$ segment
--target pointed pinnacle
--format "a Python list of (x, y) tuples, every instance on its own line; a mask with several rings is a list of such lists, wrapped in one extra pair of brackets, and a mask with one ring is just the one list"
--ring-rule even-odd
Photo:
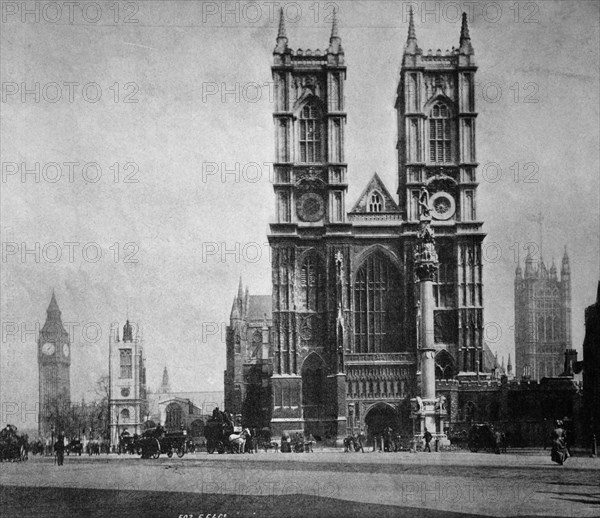
[(241, 275), (239, 281), (238, 294), (238, 298), (241, 299), (243, 298), (243, 293), (244, 295), (243, 288), (242, 278)]
[(414, 21), (413, 10), (412, 5), (409, 10), (409, 25), (408, 36), (407, 41), (412, 40), (410, 39), (416, 40), (416, 33), (414, 23)]
[(338, 27), (337, 8), (334, 8), (333, 12), (332, 27), (330, 40), (335, 38), (339, 38), (338, 29)]
[(460, 41), (466, 40), (470, 40), (469, 29), (468, 27), (467, 14), (466, 12), (463, 12), (462, 17), (461, 33), (460, 37)]
[(286, 33), (284, 11), (282, 7), (280, 10), (280, 18), (279, 23), (278, 38), (287, 38)]

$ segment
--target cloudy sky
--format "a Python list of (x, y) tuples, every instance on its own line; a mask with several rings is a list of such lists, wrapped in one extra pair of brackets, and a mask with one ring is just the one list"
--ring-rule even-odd
[[(53, 288), (72, 333), (72, 398), (93, 397), (93, 383), (107, 369), (108, 331), (111, 321), (123, 323), (127, 315), (144, 326), (149, 386), (157, 388), (164, 365), (169, 369), (174, 390), (221, 390), (225, 357), (224, 331), (240, 274), (253, 295), (270, 293), (270, 267), (266, 236), (275, 210), (269, 174), (274, 152), (270, 68), (277, 29), (273, 6), (284, 5), (291, 48), (327, 48), (332, 7), (338, 5), (341, 35), (347, 58), (347, 153), (350, 186), (348, 210), (375, 170), (394, 193), (397, 185), (395, 92), (407, 29), (408, 2), (226, 2), (164, 1), (84, 3), (85, 9), (41, 1), (32, 13), (23, 14), (21, 2), (2, 2), (2, 191), (1, 400), (31, 407), (37, 402), (36, 324), (42, 325)], [(526, 243), (540, 241), (538, 226), (528, 217), (541, 212), (544, 216), (543, 257), (560, 262), (565, 244), (570, 252), (573, 276), (573, 345), (581, 351), (584, 307), (594, 301), (599, 272), (598, 2), (510, 2), (414, 2), (418, 44), (425, 50), (458, 46), (461, 9), (467, 10), (478, 65), (476, 97), (478, 111), (479, 211), (486, 232), (485, 319), (489, 324), (488, 343), (503, 356), (513, 351), (513, 279), (517, 253), (523, 254)]]

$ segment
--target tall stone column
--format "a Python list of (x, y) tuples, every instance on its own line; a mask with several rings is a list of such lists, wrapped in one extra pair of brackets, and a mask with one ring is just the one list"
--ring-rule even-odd
[(419, 281), (420, 305), (420, 318), (418, 352), (420, 356), (421, 382), (421, 395), (412, 400), (412, 410), (411, 414), (414, 420), (414, 433), (417, 440), (421, 439), (426, 428), (436, 439), (444, 437), (443, 431), (444, 415), (446, 410), (444, 398), (436, 398), (435, 381), (434, 311), (433, 282), (439, 266), (438, 258), (434, 243), (434, 237), (429, 206), (429, 194), (423, 186), (419, 203), (421, 209), (420, 228), (418, 234), (418, 240), (414, 253), (415, 271)]

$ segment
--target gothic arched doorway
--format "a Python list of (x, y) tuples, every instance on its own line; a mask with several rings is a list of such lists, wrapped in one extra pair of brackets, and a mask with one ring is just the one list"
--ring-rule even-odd
[(374, 436), (383, 434), (384, 430), (389, 427), (393, 430), (397, 432), (401, 429), (401, 424), (399, 416), (396, 410), (390, 405), (383, 403), (378, 403), (369, 410), (365, 416), (365, 424), (367, 428), (367, 438), (370, 442)]
[(180, 405), (176, 403), (171, 403), (167, 406), (166, 411), (165, 428), (169, 431), (180, 430), (182, 423), (182, 417), (183, 413)]
[(305, 420), (305, 429), (306, 433), (311, 433), (315, 435), (322, 435), (322, 421), (325, 416), (326, 388), (326, 368), (324, 362), (320, 356), (315, 353), (311, 353), (305, 360), (302, 366), (301, 374), (302, 378), (302, 400), (303, 416)]

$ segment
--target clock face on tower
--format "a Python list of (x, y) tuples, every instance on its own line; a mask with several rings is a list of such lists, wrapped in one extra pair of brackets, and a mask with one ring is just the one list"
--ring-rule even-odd
[(46, 355), (50, 355), (54, 354), (55, 350), (55, 346), (54, 344), (50, 342), (47, 342), (43, 344), (42, 348), (42, 352)]
[(325, 205), (323, 199), (319, 194), (312, 192), (301, 195), (297, 203), (297, 210), (298, 216), (302, 221), (311, 222), (315, 222), (321, 220), (325, 213)]
[(63, 351), (63, 355), (67, 358), (69, 357), (69, 353), (70, 353), (68, 344), (64, 344), (62, 350)]

